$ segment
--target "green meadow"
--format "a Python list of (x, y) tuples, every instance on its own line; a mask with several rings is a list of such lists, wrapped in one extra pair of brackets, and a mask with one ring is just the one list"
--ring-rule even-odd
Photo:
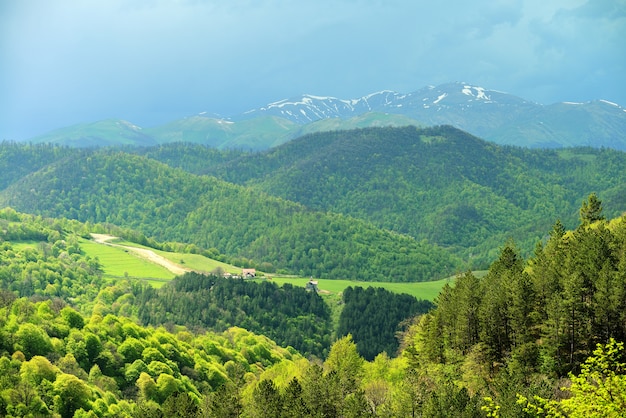
[[(114, 247), (97, 243), (93, 241), (82, 239), (79, 244), (85, 253), (93, 257), (98, 257), (106, 277), (117, 278), (127, 277), (144, 280), (155, 287), (159, 287), (176, 276), (165, 268), (142, 258), (120, 247)], [(445, 279), (426, 282), (397, 283), (385, 282), (368, 282), (348, 280), (331, 280), (317, 279), (318, 287), (322, 294), (338, 295), (350, 286), (368, 287), (370, 286), (381, 287), (395, 293), (406, 293), (419, 299), (434, 300), (446, 283), (454, 284), (454, 277)], [(165, 258), (182, 266), (201, 272), (208, 273), (220, 270), (236, 274), (241, 272), (241, 268), (231, 265), (196, 254), (177, 253), (157, 250), (134, 243), (117, 240), (114, 244), (148, 249)], [(287, 276), (271, 276), (271, 279), (257, 279), (260, 280), (270, 280), (281, 286), (286, 283), (296, 286), (305, 287), (310, 278)], [(19, 245), (36, 247), (36, 243), (24, 243)], [(480, 276), (485, 272), (474, 272)]]
[(82, 239), (78, 242), (81, 248), (88, 256), (97, 257), (102, 267), (105, 277), (118, 278), (128, 277), (145, 280), (155, 287), (160, 287), (165, 283), (173, 279), (175, 275), (167, 269), (135, 255), (120, 247), (114, 247), (97, 243), (89, 240)]
[(209, 273), (214, 272), (220, 269), (224, 272), (228, 272), (232, 274), (240, 274), (242, 270), (241, 268), (215, 260), (196, 254), (176, 253), (157, 250), (152, 250), (157, 254), (171, 261), (191, 269), (201, 272)]
[[(332, 294), (337, 294), (343, 292), (348, 286), (366, 288), (371, 286), (384, 288), (395, 293), (406, 293), (419, 299), (434, 300), (439, 293), (442, 287), (447, 283), (453, 284), (453, 279), (444, 279), (436, 281), (424, 282), (402, 283), (378, 282), (369, 282), (345, 280), (331, 280), (315, 279), (318, 283), (318, 289), (323, 293), (328, 292)], [(280, 277), (272, 277), (271, 281), (281, 285), (288, 283), (297, 286), (304, 287), (309, 280), (308, 278)]]

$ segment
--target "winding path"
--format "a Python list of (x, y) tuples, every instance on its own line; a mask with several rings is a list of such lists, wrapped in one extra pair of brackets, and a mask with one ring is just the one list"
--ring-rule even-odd
[(133, 253), (144, 259), (161, 266), (167, 269), (171, 272), (177, 275), (181, 275), (187, 272), (190, 272), (194, 270), (182, 266), (169, 260), (162, 256), (157, 254), (153, 251), (148, 249), (140, 248), (113, 243), (112, 240), (117, 239), (117, 237), (111, 235), (91, 233), (91, 235), (94, 241), (101, 244), (124, 249)]

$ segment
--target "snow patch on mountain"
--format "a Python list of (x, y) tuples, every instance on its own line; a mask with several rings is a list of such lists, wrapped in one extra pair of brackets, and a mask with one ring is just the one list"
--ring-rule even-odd
[(605, 100), (601, 100), (603, 99), (599, 100), (600, 102), (608, 104), (619, 108), (620, 106), (617, 104), (616, 103)]
[(492, 98), (485, 93), (485, 89), (481, 87), (472, 86), (468, 85), (464, 85), (462, 91), (463, 94), (470, 96), (475, 97), (480, 100), (483, 100), (490, 101), (491, 99)]
[(437, 104), (438, 103), (446, 97), (447, 97), (448, 94), (446, 93), (442, 93), (444, 94), (439, 95), (437, 99), (434, 102), (433, 100), (433, 104)]

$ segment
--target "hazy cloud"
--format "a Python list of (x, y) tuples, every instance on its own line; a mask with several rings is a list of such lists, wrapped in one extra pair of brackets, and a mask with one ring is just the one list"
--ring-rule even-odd
[(492, 0), (427, 2), (412, 0), (370, 1), (361, 0), (309, 1), (267, 0), (263, 1), (237, 0), (53, 1), (22, 0), (0, 4), (0, 139), (22, 139), (60, 126), (112, 117), (124, 118), (145, 127), (202, 111), (232, 114), (304, 92), (352, 99), (384, 88), (406, 93), (430, 84), (461, 80), (508, 92), (539, 102), (580, 101), (602, 98), (626, 105), (625, 55), (622, 44), (626, 34), (626, 0)]

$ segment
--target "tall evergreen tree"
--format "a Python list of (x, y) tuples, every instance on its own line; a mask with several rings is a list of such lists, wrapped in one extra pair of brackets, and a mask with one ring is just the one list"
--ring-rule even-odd
[(588, 197), (582, 204), (580, 211), (580, 219), (582, 225), (587, 225), (596, 221), (605, 219), (602, 213), (603, 210), (601, 201), (595, 193), (591, 193)]

